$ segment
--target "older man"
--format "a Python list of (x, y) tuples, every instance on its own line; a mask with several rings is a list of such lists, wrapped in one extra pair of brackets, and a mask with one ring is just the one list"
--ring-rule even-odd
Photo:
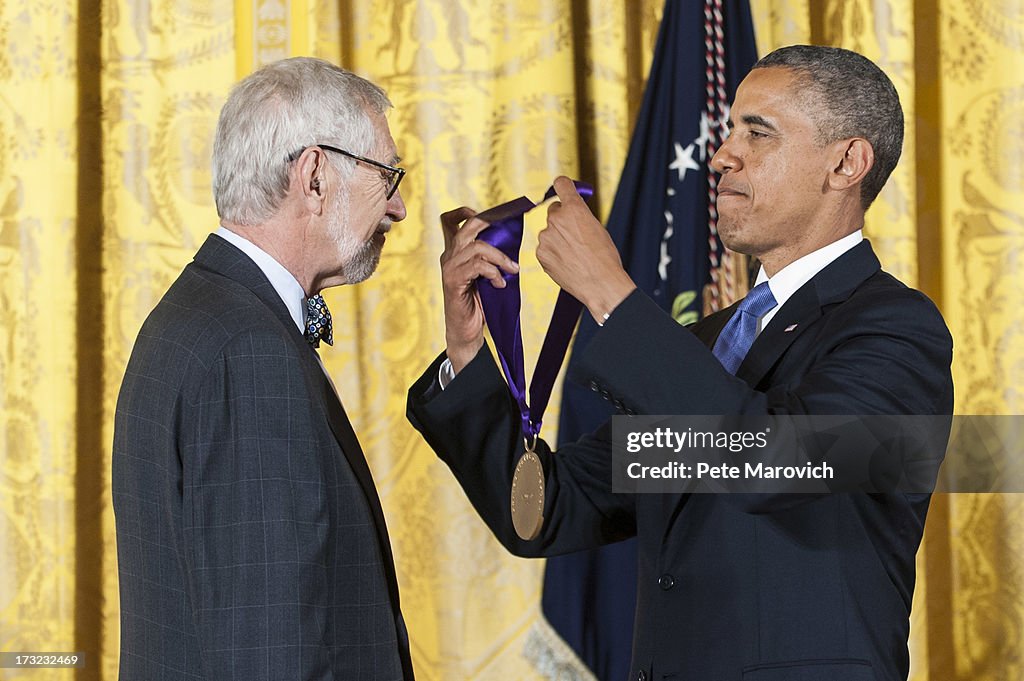
[[(602, 327), (589, 344), (576, 377), (627, 412), (639, 414), (951, 414), (951, 337), (932, 302), (885, 273), (861, 232), (865, 213), (898, 161), (904, 122), (894, 85), (871, 61), (847, 50), (795, 45), (764, 57), (739, 86), (731, 113), (731, 135), (711, 160), (720, 177), (718, 205), (720, 233), (727, 246), (758, 257), (763, 266), (758, 284), (743, 302), (684, 329), (634, 287), (610, 239), (565, 177), (555, 181), (560, 201), (552, 205), (537, 257), (550, 277), (580, 300)], [(463, 209), (443, 216), (449, 239), (443, 261), (448, 349), (410, 390), (409, 417), (453, 471), (484, 520), (509, 550), (528, 557), (562, 553), (638, 536), (639, 565), (632, 680), (896, 681), (909, 675), (907, 644), (916, 561), (929, 495), (851, 493), (816, 495), (612, 494), (610, 425), (553, 454), (544, 442), (537, 443), (547, 487), (543, 529), (532, 542), (517, 538), (508, 507), (512, 472), (523, 447), (519, 414), (483, 340), (474, 280), (514, 270), (502, 253), (474, 239), (484, 225)]]
[(127, 681), (333, 679), (413, 679), (390, 544), (380, 503), (360, 446), (316, 350), (320, 342), (332, 343), (331, 319), (320, 293), (323, 288), (361, 282), (375, 270), (390, 226), (407, 215), (398, 187), (403, 174), (385, 116), (391, 102), (378, 86), (319, 59), (297, 58), (273, 63), (237, 84), (219, 116), (213, 155), (214, 195), (221, 222), (143, 324), (127, 368), (116, 410), (113, 474), (121, 601), (120, 678)]

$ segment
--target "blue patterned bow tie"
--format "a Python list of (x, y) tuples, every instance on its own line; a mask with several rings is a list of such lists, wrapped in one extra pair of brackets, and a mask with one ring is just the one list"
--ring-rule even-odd
[(312, 347), (317, 348), (321, 340), (329, 345), (333, 345), (332, 322), (331, 316), (327, 306), (321, 294), (317, 294), (307, 299), (307, 310), (305, 336)]
[(735, 374), (756, 337), (759, 318), (775, 307), (777, 303), (766, 281), (753, 288), (739, 305), (736, 311), (722, 330), (717, 339), (712, 352), (730, 373)]

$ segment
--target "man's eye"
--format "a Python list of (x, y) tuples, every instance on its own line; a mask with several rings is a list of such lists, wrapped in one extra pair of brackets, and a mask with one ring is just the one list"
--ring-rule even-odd
[(756, 130), (750, 130), (749, 135), (754, 138), (764, 138), (768, 137), (768, 134), (764, 132)]

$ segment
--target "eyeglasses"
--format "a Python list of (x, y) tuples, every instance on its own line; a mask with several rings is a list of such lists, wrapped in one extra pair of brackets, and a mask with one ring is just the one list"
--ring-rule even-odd
[[(382, 175), (386, 182), (386, 199), (390, 200), (398, 188), (406, 172), (404, 168), (397, 167), (385, 164), (344, 150), (339, 148), (324, 144), (317, 144), (321, 148), (346, 156), (360, 162), (368, 164), (381, 169)], [(289, 156), (289, 161), (293, 161), (297, 159), (304, 149)]]

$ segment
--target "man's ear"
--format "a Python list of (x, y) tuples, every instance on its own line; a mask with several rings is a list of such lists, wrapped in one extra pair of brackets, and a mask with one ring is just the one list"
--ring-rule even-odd
[(829, 187), (834, 190), (843, 191), (860, 184), (874, 163), (874, 154), (873, 149), (868, 141), (862, 138), (853, 138), (835, 143), (836, 159), (834, 167), (829, 176)]
[(317, 147), (308, 147), (295, 162), (298, 184), (304, 199), (311, 210), (316, 213), (320, 212), (325, 194), (327, 178), (326, 169), (327, 161), (325, 152)]

